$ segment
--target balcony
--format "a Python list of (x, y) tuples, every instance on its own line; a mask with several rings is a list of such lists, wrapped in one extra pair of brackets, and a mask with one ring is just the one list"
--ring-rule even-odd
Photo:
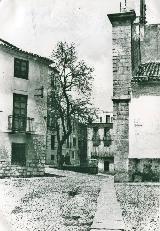
[(8, 130), (12, 131), (12, 132), (29, 133), (33, 133), (34, 131), (33, 126), (34, 118), (27, 117), (16, 115), (9, 115), (8, 118)]

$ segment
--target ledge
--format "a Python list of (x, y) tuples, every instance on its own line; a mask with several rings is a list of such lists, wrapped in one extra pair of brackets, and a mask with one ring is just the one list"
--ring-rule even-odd
[(108, 14), (108, 17), (112, 25), (115, 23), (113, 22), (121, 22), (129, 20), (132, 22), (136, 19), (136, 15), (134, 10), (132, 10), (128, 12), (115, 13), (113, 14)]
[(121, 96), (116, 96), (112, 97), (112, 101), (130, 101), (131, 100), (131, 96), (129, 95), (125, 95)]

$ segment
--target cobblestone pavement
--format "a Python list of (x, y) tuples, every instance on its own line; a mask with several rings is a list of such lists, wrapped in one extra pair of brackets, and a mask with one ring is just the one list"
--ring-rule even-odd
[(55, 172), (52, 171), (53, 177), (18, 178), (4, 179), (0, 179), (0, 231), (59, 231), (88, 231), (92, 223), (95, 213), (97, 205), (97, 198), (102, 184), (107, 177), (101, 176), (97, 176), (63, 171), (59, 172), (59, 169)]
[(159, 231), (160, 229), (160, 183), (149, 183), (143, 182), (145, 183), (137, 183), (115, 184), (116, 189), (117, 193), (117, 197), (121, 205), (123, 218), (126, 225), (126, 230), (129, 231)]

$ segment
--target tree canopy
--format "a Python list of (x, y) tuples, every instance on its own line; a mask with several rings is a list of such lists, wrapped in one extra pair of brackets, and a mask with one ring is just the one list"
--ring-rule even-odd
[(51, 87), (50, 88), (48, 100), (49, 104), (49, 116), (52, 123), (51, 129), (54, 128), (57, 133), (58, 146), (62, 146), (67, 138), (68, 138), (72, 131), (72, 121), (76, 120), (81, 123), (84, 123), (88, 121), (88, 118), (93, 116), (95, 112), (94, 108), (91, 101), (92, 99), (93, 68), (89, 67), (83, 60), (79, 61), (76, 49), (74, 43), (68, 44), (65, 42), (58, 42), (56, 49), (52, 52), (53, 65), (50, 78)]

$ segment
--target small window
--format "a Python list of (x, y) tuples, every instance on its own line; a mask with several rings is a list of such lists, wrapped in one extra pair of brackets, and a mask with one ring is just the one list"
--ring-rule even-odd
[(12, 153), (11, 160), (11, 164), (23, 166), (27, 165), (26, 164), (26, 145), (23, 143), (12, 143)]
[(106, 123), (110, 123), (110, 115), (106, 115)]
[(98, 133), (98, 127), (93, 127), (93, 133), (96, 134)]
[(69, 148), (69, 138), (67, 138), (67, 148)]
[(76, 141), (76, 137), (73, 137), (73, 147), (76, 147), (77, 142)]
[(14, 61), (14, 77), (26, 79), (28, 79), (29, 62), (30, 61), (26, 60), (15, 58)]
[(109, 171), (109, 161), (104, 161), (104, 171)]
[(73, 120), (72, 126), (72, 130), (74, 133), (75, 129), (75, 122)]
[(55, 148), (55, 135), (51, 135), (51, 150), (54, 150)]
[(110, 134), (110, 129), (108, 128), (104, 128), (104, 137), (105, 137), (109, 136), (107, 135)]
[(54, 155), (51, 155), (51, 160), (54, 161), (55, 157)]
[(75, 153), (76, 152), (72, 151), (72, 159), (76, 158), (75, 157)]
[(100, 117), (100, 123), (102, 123), (102, 117)]

